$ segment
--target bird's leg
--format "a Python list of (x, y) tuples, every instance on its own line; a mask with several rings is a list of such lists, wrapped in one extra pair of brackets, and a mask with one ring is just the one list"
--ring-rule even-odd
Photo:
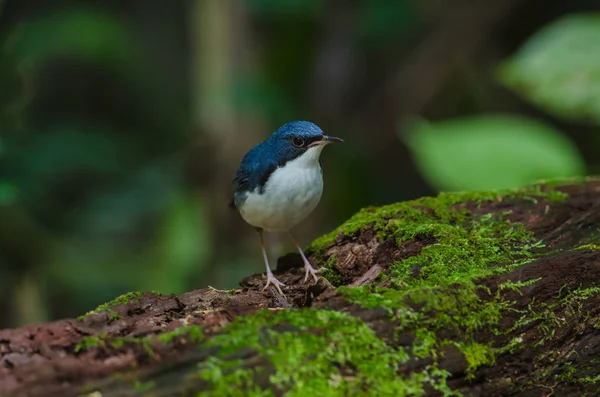
[(270, 268), (266, 251), (263, 239), (262, 229), (257, 228), (259, 235), (260, 243), (263, 256), (265, 263), (267, 275), (267, 282), (263, 290), (267, 289), (270, 284), (272, 283), (281, 295), (284, 295), (280, 287), (281, 286), (285, 286), (285, 284), (276, 279), (273, 274)]
[(315, 282), (318, 280), (318, 275), (317, 277), (318, 270), (315, 270), (311, 265), (307, 259), (303, 251), (296, 241), (293, 235), (289, 230), (288, 232), (290, 236), (290, 237), (295, 245), (301, 256), (303, 260), (305, 267), (305, 275), (304, 282), (308, 281), (309, 273), (314, 278)]

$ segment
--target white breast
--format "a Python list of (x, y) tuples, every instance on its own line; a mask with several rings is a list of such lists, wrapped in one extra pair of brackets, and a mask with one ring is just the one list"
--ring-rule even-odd
[(323, 189), (322, 171), (318, 160), (323, 146), (318, 146), (309, 149), (299, 157), (287, 163), (273, 172), (267, 182), (263, 193), (259, 194), (258, 189), (248, 194), (247, 199), (239, 206), (240, 214), (247, 223), (268, 231), (278, 231), (289, 230), (307, 217), (315, 208), (320, 200)]

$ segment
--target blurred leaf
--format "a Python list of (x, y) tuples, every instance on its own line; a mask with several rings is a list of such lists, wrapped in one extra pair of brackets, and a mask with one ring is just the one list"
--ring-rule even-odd
[(67, 56), (94, 61), (122, 62), (131, 58), (134, 47), (131, 33), (119, 19), (100, 9), (81, 7), (47, 13), (20, 25), (15, 34), (15, 39), (10, 48), (12, 53), (19, 59), (29, 65), (38, 66), (52, 58), (60, 56)]
[(545, 178), (564, 177), (582, 175), (585, 170), (583, 160), (574, 144), (551, 127), (534, 120), (515, 116), (488, 115), (453, 120), (436, 123), (420, 122), (414, 124), (408, 134), (403, 137), (408, 146), (412, 149), (415, 161), (422, 174), (431, 185), (440, 190), (468, 190), (514, 188)]
[(508, 87), (516, 91), (547, 111), (568, 119), (587, 120), (600, 124), (600, 14), (578, 14), (562, 18), (537, 32), (508, 60), (503, 63), (498, 71), (499, 80)]

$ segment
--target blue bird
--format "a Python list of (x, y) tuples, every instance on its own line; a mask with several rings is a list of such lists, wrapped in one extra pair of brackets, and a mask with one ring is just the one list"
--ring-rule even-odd
[(238, 210), (244, 220), (258, 231), (262, 253), (266, 268), (267, 280), (264, 290), (271, 284), (283, 295), (280, 287), (286, 285), (275, 278), (270, 268), (263, 240), (263, 231), (275, 232), (284, 231), (288, 233), (301, 256), (305, 267), (305, 283), (310, 275), (317, 281), (316, 271), (310, 264), (290, 230), (308, 216), (315, 208), (320, 200), (323, 189), (322, 171), (319, 160), (322, 149), (328, 144), (343, 142), (340, 138), (324, 135), (322, 130), (312, 122), (304, 121), (292, 121), (283, 125), (265, 141), (252, 148), (243, 158), (233, 182), (233, 198), (230, 205)]

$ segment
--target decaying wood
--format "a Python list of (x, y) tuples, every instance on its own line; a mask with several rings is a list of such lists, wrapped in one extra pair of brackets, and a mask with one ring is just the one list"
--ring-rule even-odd
[[(382, 338), (397, 346), (410, 346), (415, 335), (394, 335), (395, 323), (384, 310), (364, 308), (349, 302), (323, 278), (315, 285), (300, 284), (303, 275), (302, 262), (296, 254), (279, 259), (277, 277), (291, 287), (286, 289), (287, 301), (268, 291), (262, 292), (263, 276), (255, 275), (241, 281), (242, 288), (234, 291), (219, 291), (211, 288), (193, 291), (177, 296), (146, 293), (139, 300), (90, 315), (81, 321), (70, 319), (0, 331), (0, 396), (124, 396), (143, 395), (170, 396), (206, 390), (208, 384), (200, 379), (190, 382), (184, 377), (215, 352), (183, 337), (170, 344), (129, 344), (119, 347), (98, 345), (85, 349), (80, 348), (85, 337), (94, 336), (136, 338), (168, 332), (184, 325), (202, 325), (206, 340), (217, 334), (236, 317), (249, 315), (264, 307), (275, 311), (309, 307), (343, 311), (359, 318)], [(543, 343), (530, 343), (526, 350), (499, 352), (494, 365), (481, 367), (470, 380), (466, 374), (467, 363), (460, 352), (449, 348), (439, 359), (438, 365), (450, 373), (448, 384), (450, 388), (468, 396), (539, 396), (598, 395), (600, 367), (600, 294), (589, 294), (571, 305), (554, 305), (566, 290), (600, 287), (600, 250), (593, 247), (572, 250), (583, 243), (598, 244), (600, 240), (600, 182), (592, 180), (558, 187), (570, 197), (557, 203), (541, 200), (501, 200), (471, 208), (472, 214), (502, 213), (511, 210), (510, 221), (522, 223), (546, 244), (541, 250), (548, 254), (505, 273), (480, 280), (482, 299), (490, 299), (498, 293), (515, 303), (511, 310), (506, 312), (499, 326), (507, 332), (497, 335), (483, 333), (476, 337), (482, 342), (505, 345), (513, 338), (533, 342), (543, 339)], [(355, 286), (371, 283), (392, 263), (419, 254), (422, 248), (435, 242), (424, 239), (407, 241), (399, 246), (390, 241), (378, 242), (372, 230), (366, 230), (357, 236), (340, 235), (328, 248), (328, 255), (339, 257), (338, 268), (346, 285)], [(542, 320), (524, 322), (512, 330), (524, 311), (535, 309), (544, 306), (558, 323), (549, 336), (540, 325)], [(241, 351), (236, 357), (249, 367), (270, 365), (265, 358), (253, 351)], [(399, 373), (407, 374), (431, 364), (430, 360), (412, 359), (399, 368)], [(498, 291), (498, 286), (510, 280), (515, 283), (536, 278), (540, 281), (522, 288)], [(151, 380), (159, 385), (149, 393), (131, 386), (134, 379)], [(578, 378), (588, 377), (589, 382), (572, 382), (566, 374), (569, 370), (566, 365), (582, 372)], [(555, 383), (535, 383), (543, 371), (555, 371)], [(263, 376), (254, 380), (257, 385), (269, 389), (269, 377)], [(567, 363), (561, 366), (551, 365), (556, 362)]]

